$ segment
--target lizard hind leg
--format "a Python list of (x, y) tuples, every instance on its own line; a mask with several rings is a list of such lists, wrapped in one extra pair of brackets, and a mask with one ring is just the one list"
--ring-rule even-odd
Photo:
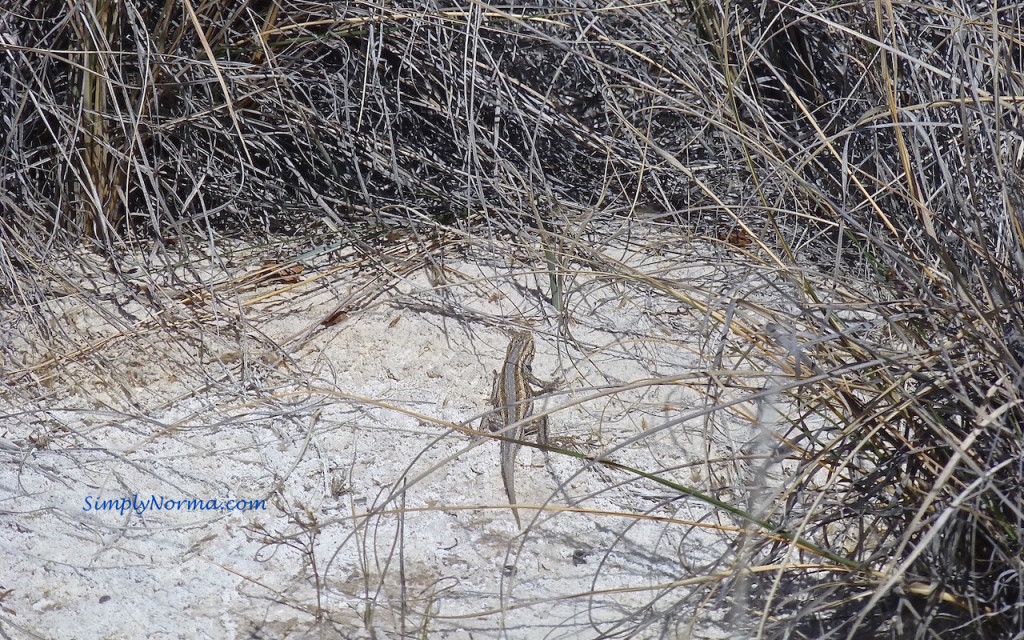
[(548, 417), (544, 416), (539, 420), (537, 438), (538, 444), (545, 447), (549, 445), (549, 432)]

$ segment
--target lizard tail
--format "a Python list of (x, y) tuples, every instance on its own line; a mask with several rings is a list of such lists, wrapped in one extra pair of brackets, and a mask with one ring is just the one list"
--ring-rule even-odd
[[(518, 445), (511, 442), (501, 441), (501, 459), (502, 477), (507, 496), (511, 505), (515, 505), (517, 501), (515, 496), (514, 475), (514, 463)], [(516, 507), (512, 506), (512, 511), (516, 521), (518, 528), (522, 528), (521, 521)]]

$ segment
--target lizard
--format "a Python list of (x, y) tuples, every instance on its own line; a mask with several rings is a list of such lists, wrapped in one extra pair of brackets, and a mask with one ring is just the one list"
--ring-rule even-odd
[[(550, 391), (558, 384), (557, 380), (545, 383), (534, 376), (531, 368), (535, 350), (533, 336), (529, 331), (513, 332), (500, 373), (495, 370), (492, 385), (491, 403), (495, 410), (481, 418), (481, 430), (501, 432), (503, 436), (510, 439), (500, 441), (500, 461), (503, 482), (517, 525), (522, 527), (516, 504), (514, 481), (514, 463), (521, 444), (512, 440), (522, 440), (527, 433), (525, 421), (532, 415), (534, 397), (538, 392), (535, 387), (541, 392)], [(538, 444), (544, 446), (548, 445), (548, 419), (545, 415), (536, 424)], [(518, 424), (513, 430), (506, 430), (512, 424)]]

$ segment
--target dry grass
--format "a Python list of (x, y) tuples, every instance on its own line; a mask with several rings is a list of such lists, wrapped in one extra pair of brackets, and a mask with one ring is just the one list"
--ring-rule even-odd
[[(601, 451), (613, 465), (617, 454), (699, 417), (710, 430), (744, 402), (751, 422), (771, 434), (723, 461), (704, 460), (712, 478), (746, 459), (755, 471), (711, 488), (680, 483), (677, 469), (629, 469), (634, 481), (669, 488), (668, 514), (682, 495), (697, 499), (737, 524), (733, 545), (689, 582), (668, 583), (604, 634), (671, 628), (682, 611), (726, 611), (727, 628), (762, 637), (909, 638), (1003, 638), (1024, 636), (1022, 544), (1024, 533), (1024, 229), (1022, 223), (1024, 52), (1020, 6), (975, 8), (940, 3), (804, 4), (464, 5), (342, 3), (184, 3), (141, 8), (127, 3), (18, 3), (0, 18), (0, 230), (4, 390), (13, 397), (46, 397), (43, 369), (98, 355), (102, 343), (78, 344), (51, 324), (58, 301), (68, 298), (101, 309), (108, 279), (138, 283), (149, 324), (114, 318), (127, 340), (144, 330), (185, 330), (205, 312), (204, 299), (230, 300), (254, 281), (233, 275), (225, 238), (242, 237), (270, 260), (260, 278), (286, 278), (292, 268), (329, 255), (360, 265), (365, 278), (326, 320), (329, 326), (370, 305), (409, 271), (426, 265), (438, 283), (433, 309), (468, 324), (491, 323), (444, 292), (463, 285), (445, 265), (450, 256), (506, 249), (508, 274), (532, 272), (533, 311), (565, 341), (616, 287), (644, 293), (656, 309), (682, 308), (704, 320), (699, 388), (707, 401), (694, 415), (665, 416), (647, 431)], [(699, 283), (678, 270), (695, 238), (718, 242), (724, 250)], [(659, 259), (656, 265), (629, 264), (601, 248), (614, 239)], [(197, 272), (198, 256), (210, 256), (220, 270)], [(171, 303), (163, 289), (189, 292)]]

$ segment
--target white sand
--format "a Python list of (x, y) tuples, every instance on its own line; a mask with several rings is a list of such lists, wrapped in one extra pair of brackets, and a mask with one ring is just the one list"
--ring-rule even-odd
[[(572, 457), (523, 447), (517, 462), (517, 487), (525, 531), (517, 531), (499, 476), (497, 443), (450, 429), (452, 423), (475, 429), (487, 405), (492, 371), (502, 359), (508, 335), (499, 327), (530, 326), (537, 336), (536, 376), (565, 378), (565, 386), (536, 407), (550, 409), (554, 444), (610, 458), (728, 499), (728, 487), (748, 471), (739, 463), (709, 465), (701, 461), (731, 455), (758, 439), (750, 403), (719, 412), (714, 428), (698, 416), (709, 362), (698, 356), (723, 335), (688, 304), (645, 287), (625, 285), (610, 276), (582, 273), (571, 282), (569, 338), (558, 329), (556, 312), (536, 294), (547, 287), (522, 265), (498, 270), (469, 261), (448, 264), (447, 288), (416, 270), (368, 306), (325, 328), (318, 325), (349, 294), (384, 283), (357, 269), (329, 272), (341, 259), (309, 266), (298, 283), (267, 282), (233, 297), (222, 287), (216, 305), (208, 297), (182, 303), (187, 286), (170, 282), (149, 285), (161, 307), (131, 288), (105, 283), (90, 304), (56, 295), (68, 284), (54, 283), (55, 338), (8, 328), (25, 359), (3, 364), (19, 383), (0, 402), (0, 548), (7, 568), (0, 572), (0, 627), (9, 637), (106, 638), (346, 637), (545, 638), (589, 637), (637, 628), (643, 636), (708, 637), (721, 614), (699, 594), (710, 585), (694, 578), (726, 568), (707, 564), (726, 553), (728, 531), (740, 524), (664, 486)], [(141, 499), (265, 499), (265, 509), (241, 512), (86, 510), (84, 501), (137, 495)], [(693, 284), (688, 294), (714, 300), (707, 277), (714, 257), (708, 247), (704, 258), (615, 256), (649, 275)], [(240, 257), (235, 277), (256, 267)], [(44, 364), (47, 354), (61, 359), (60, 366)]]

